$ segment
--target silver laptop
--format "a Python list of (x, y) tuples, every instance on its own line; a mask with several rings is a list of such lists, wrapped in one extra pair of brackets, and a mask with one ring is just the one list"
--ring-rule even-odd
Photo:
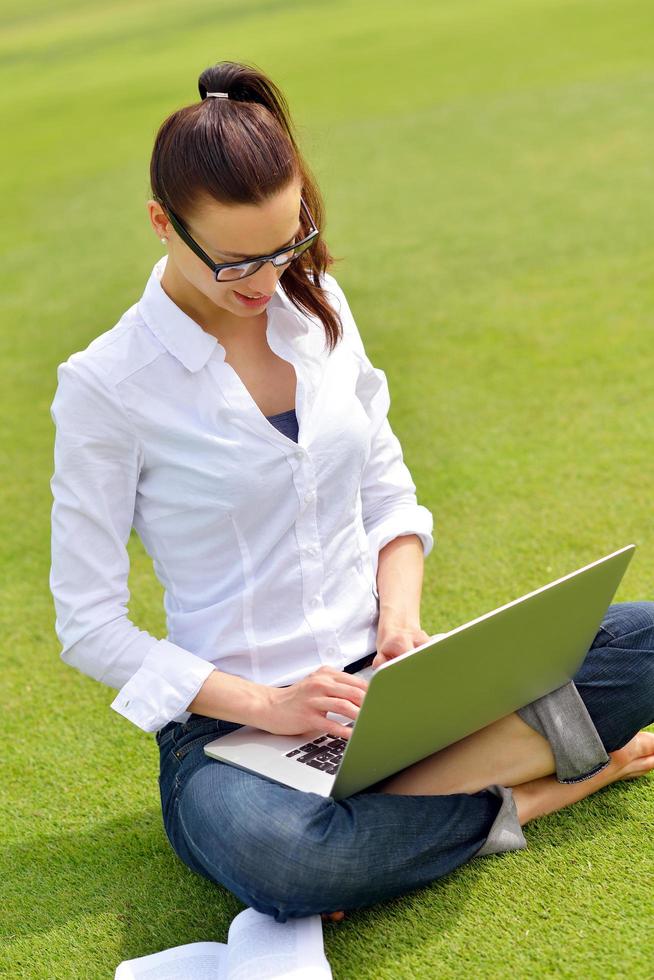
[(336, 738), (316, 728), (299, 735), (278, 735), (245, 725), (206, 744), (203, 751), (211, 757), (301, 790), (340, 800), (362, 790), (569, 682), (580, 668), (636, 548), (631, 544), (444, 634), (437, 634), (421, 645), (374, 669), (370, 665), (356, 673), (369, 683), (356, 720), (331, 711), (326, 715), (353, 729), (349, 739)]

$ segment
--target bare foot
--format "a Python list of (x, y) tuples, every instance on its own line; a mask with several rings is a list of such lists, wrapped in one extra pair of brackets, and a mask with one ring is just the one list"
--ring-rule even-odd
[(341, 921), (345, 918), (345, 913), (343, 910), (329, 913), (325, 912), (321, 913), (322, 920), (326, 922), (330, 921), (334, 922)]
[(523, 825), (533, 819), (553, 812), (587, 797), (598, 790), (620, 780), (637, 778), (654, 769), (654, 732), (640, 731), (624, 747), (609, 753), (610, 761), (606, 768), (592, 777), (577, 783), (567, 784), (560, 783), (551, 775), (511, 787), (519, 821)]
[(654, 732), (640, 731), (622, 748), (610, 753), (611, 762), (606, 771), (613, 769), (613, 775), (609, 782), (636, 778), (654, 769)]

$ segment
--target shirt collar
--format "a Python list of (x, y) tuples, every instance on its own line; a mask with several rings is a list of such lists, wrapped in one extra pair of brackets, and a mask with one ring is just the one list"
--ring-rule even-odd
[[(154, 265), (142, 296), (138, 303), (139, 312), (148, 326), (168, 351), (180, 361), (190, 371), (195, 372), (203, 368), (214, 353), (224, 361), (226, 350), (213, 335), (204, 330), (197, 322), (190, 317), (170, 298), (161, 285), (161, 279), (168, 258), (165, 254)], [(297, 309), (293, 307), (278, 281), (275, 292), (266, 307), (269, 331), (279, 326), (278, 311), (286, 310), (292, 317), (281, 317), (285, 323), (291, 323), (296, 333), (307, 333), (309, 325)]]

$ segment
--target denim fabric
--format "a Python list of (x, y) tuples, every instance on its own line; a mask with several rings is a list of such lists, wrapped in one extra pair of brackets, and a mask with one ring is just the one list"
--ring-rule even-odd
[(610, 764), (610, 759), (574, 682), (574, 680), (521, 708), (516, 712), (523, 720), (548, 740), (554, 756), (556, 779), (562, 783), (575, 783), (591, 778)]
[[(231, 890), (244, 903), (281, 921), (326, 911), (364, 907), (424, 886), (475, 857), (526, 847), (510, 788), (493, 785), (476, 793), (435, 796), (384, 794), (370, 788), (337, 802), (314, 793), (302, 792), (205, 756), (203, 748), (207, 742), (241, 726), (236, 723), (193, 715), (184, 723), (170, 722), (156, 734), (160, 755), (160, 790), (164, 827), (174, 852), (191, 870)], [(654, 724), (654, 602), (631, 602), (611, 605), (573, 683), (607, 752), (623, 747), (641, 728)]]
[(519, 820), (511, 787), (506, 787), (496, 784), (488, 785), (487, 790), (493, 793), (501, 799), (501, 806), (495, 819), (490, 829), (485, 843), (480, 850), (475, 853), (474, 857), (489, 855), (510, 850), (525, 849), (527, 845)]

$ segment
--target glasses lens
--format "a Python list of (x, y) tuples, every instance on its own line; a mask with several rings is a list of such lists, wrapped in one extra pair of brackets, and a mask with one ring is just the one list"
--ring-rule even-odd
[(224, 268), (218, 271), (217, 281), (232, 281), (241, 279), (252, 274), (258, 270), (262, 264), (260, 261), (245, 263), (241, 265)]
[(275, 257), (272, 261), (275, 266), (281, 266), (289, 263), (305, 252), (313, 243), (314, 239), (311, 240), (289, 250)]
[[(233, 281), (241, 279), (251, 275), (257, 271), (263, 263), (258, 260), (220, 269), (217, 275), (217, 281)], [(286, 252), (281, 253), (271, 260), (275, 267), (280, 267), (288, 264), (306, 251), (316, 239), (314, 238), (298, 246), (291, 246)]]

